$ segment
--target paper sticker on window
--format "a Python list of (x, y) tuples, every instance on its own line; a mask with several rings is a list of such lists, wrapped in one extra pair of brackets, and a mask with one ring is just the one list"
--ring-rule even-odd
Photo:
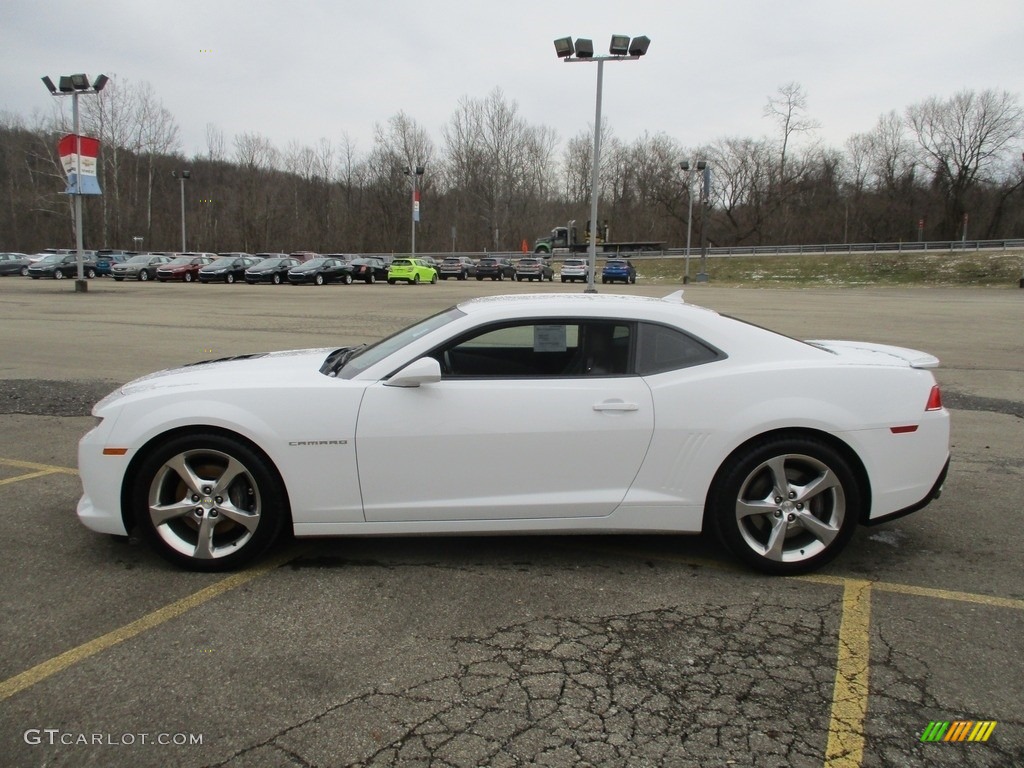
[(562, 325), (539, 325), (534, 327), (534, 341), (533, 348), (535, 352), (563, 352), (567, 349), (566, 340), (566, 326)]

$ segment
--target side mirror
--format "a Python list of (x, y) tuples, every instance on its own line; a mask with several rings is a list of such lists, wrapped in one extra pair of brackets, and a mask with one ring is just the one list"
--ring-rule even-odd
[(422, 384), (439, 382), (441, 378), (441, 369), (438, 361), (430, 357), (424, 357), (416, 360), (401, 369), (384, 382), (384, 386), (405, 387), (417, 387)]

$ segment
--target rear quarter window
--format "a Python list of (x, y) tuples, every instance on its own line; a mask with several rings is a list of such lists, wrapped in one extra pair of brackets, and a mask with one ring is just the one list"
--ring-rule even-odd
[(639, 327), (637, 357), (637, 372), (641, 375), (648, 375), (695, 366), (725, 358), (725, 354), (713, 347), (675, 328), (643, 322)]

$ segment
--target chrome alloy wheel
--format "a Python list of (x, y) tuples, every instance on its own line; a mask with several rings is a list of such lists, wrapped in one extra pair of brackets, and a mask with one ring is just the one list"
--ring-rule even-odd
[(148, 492), (148, 514), (153, 530), (167, 547), (187, 558), (198, 560), (215, 560), (239, 552), (254, 537), (261, 520), (262, 502), (258, 484), (252, 471), (238, 459), (218, 450), (202, 448), (182, 451), (171, 456), (154, 473)]
[(742, 540), (755, 555), (780, 563), (798, 563), (815, 558), (828, 550), (839, 535), (847, 514), (846, 495), (842, 484), (833, 470), (819, 459), (804, 454), (788, 453), (769, 458), (753, 468), (742, 482), (735, 503), (735, 521)]

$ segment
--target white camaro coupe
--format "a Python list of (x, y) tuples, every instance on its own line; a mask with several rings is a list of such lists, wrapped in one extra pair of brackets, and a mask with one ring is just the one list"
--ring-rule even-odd
[(95, 531), (120, 536), (138, 527), (168, 560), (199, 571), (232, 569), (263, 553), (287, 525), (298, 536), (501, 533), (698, 532), (709, 527), (737, 557), (761, 571), (784, 574), (806, 572), (836, 557), (859, 524), (875, 524), (920, 509), (939, 494), (949, 462), (949, 417), (930, 369), (939, 361), (926, 353), (885, 345), (844, 341), (798, 341), (684, 302), (680, 292), (663, 299), (593, 294), (507, 296), (467, 300), (372, 345), (261, 354), (203, 362), (154, 374), (127, 384), (93, 407), (98, 423), (79, 443), (79, 461), (84, 492), (77, 508), (81, 521)]

